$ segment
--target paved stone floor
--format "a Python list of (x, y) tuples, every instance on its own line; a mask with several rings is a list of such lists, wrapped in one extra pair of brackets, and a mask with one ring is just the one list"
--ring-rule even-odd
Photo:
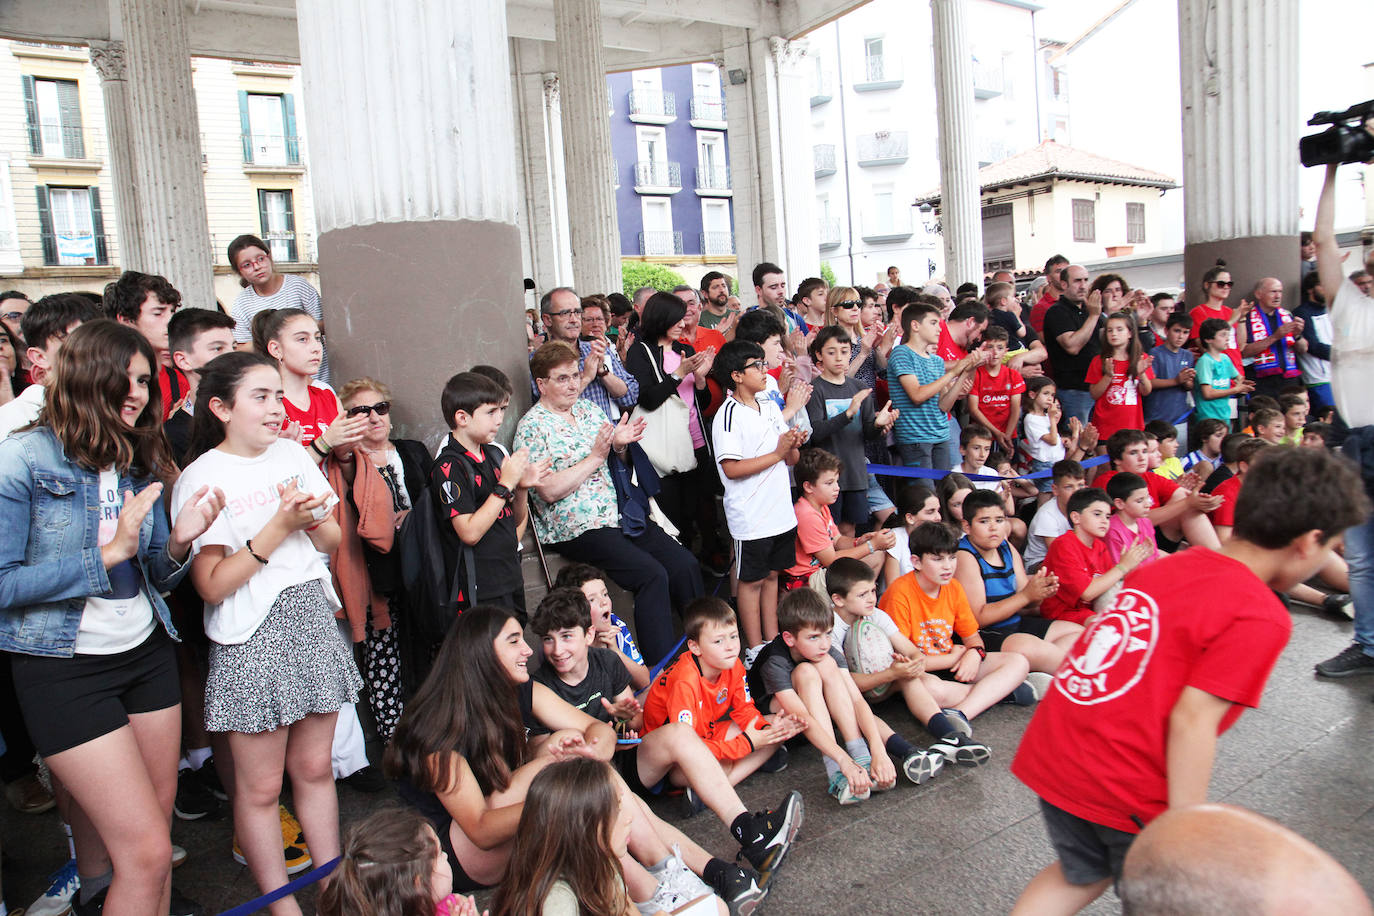
[[(762, 912), (798, 914), (1005, 914), (1025, 882), (1052, 857), (1032, 794), (1007, 771), (1029, 711), (1001, 706), (976, 721), (977, 735), (995, 749), (991, 763), (977, 770), (947, 770), (921, 789), (906, 785), (861, 805), (842, 809), (824, 794), (823, 768), (810, 746), (793, 748), (792, 765), (781, 774), (754, 776), (740, 790), (750, 807), (770, 806), (790, 788), (801, 787), (806, 799), (806, 821), (796, 847)], [(1260, 710), (1247, 712), (1221, 741), (1211, 797), (1247, 807), (1276, 819), (1330, 851), (1374, 894), (1374, 702), (1374, 677), (1327, 683), (1312, 676), (1312, 664), (1340, 650), (1349, 641), (1350, 625), (1298, 609), (1293, 636), (1272, 677)], [(190, 860), (173, 874), (179, 888), (215, 914), (256, 896), (250, 876), (230, 858), (230, 828), (228, 821), (175, 823), (173, 840), (190, 850)], [(55, 814), (25, 817), (6, 809), (0, 818), (3, 841), (5, 895), (11, 906), (28, 904), (42, 889), (45, 876), (65, 855)], [(726, 830), (708, 812), (684, 823), (677, 820), (675, 804), (664, 802), (658, 809), (711, 851), (734, 852)], [(366, 796), (342, 787), (339, 798), (345, 823), (359, 818), (376, 805), (395, 802), (389, 795)], [(880, 710), (895, 728), (919, 742), (924, 734), (905, 711), (889, 703)], [(1119, 910), (1110, 894), (1087, 912), (1098, 914)], [(301, 897), (307, 913), (313, 912), (311, 893)]]

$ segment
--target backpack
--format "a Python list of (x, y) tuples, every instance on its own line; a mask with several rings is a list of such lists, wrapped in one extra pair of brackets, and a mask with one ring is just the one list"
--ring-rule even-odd
[(471, 603), (476, 591), (476, 566), (472, 547), (463, 544), (458, 564), (450, 581), (439, 526), (448, 520), (440, 518), (431, 486), (426, 485), (397, 532), (395, 551), (400, 554), (401, 580), (406, 596), (406, 629), (410, 638), (422, 644), (437, 644), (443, 639), (454, 619)]

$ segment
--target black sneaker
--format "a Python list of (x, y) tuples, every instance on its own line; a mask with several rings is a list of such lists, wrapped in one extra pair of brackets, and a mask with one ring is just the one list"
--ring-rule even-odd
[(1330, 678), (1339, 678), (1367, 674), (1374, 674), (1374, 658), (1367, 654), (1359, 643), (1353, 643), (1344, 650), (1333, 657), (1315, 665), (1315, 670), (1318, 675)]
[(700, 796), (693, 788), (689, 786), (684, 791), (682, 797), (683, 801), (682, 810), (682, 816), (688, 820), (705, 810), (707, 806)]
[(783, 862), (804, 819), (804, 806), (801, 793), (793, 789), (777, 808), (753, 814), (750, 819), (753, 836), (742, 843), (740, 852), (766, 880)]
[(757, 772), (771, 774), (781, 772), (787, 768), (789, 760), (789, 753), (785, 745), (779, 745), (773, 755), (762, 765), (758, 768)]
[(200, 768), (194, 771), (197, 778), (205, 788), (211, 792), (214, 796), (222, 801), (228, 801), (227, 793), (218, 774), (214, 759), (210, 757), (204, 762)]
[(724, 870), (724, 874), (712, 888), (721, 899), (725, 901), (731, 916), (751, 916), (770, 891), (767, 882), (752, 868), (735, 866)]
[(178, 774), (177, 789), (174, 804), (174, 813), (180, 819), (190, 821), (205, 819), (210, 820), (219, 820), (224, 814), (221, 803), (197, 777), (194, 771), (187, 769), (181, 769)]
[(1345, 593), (1333, 593), (1325, 596), (1322, 602), (1322, 609), (1328, 614), (1348, 620), (1354, 620), (1353, 597)]
[(108, 886), (97, 892), (90, 900), (84, 903), (81, 902), (81, 894), (79, 890), (71, 899), (71, 913), (75, 916), (101, 916), (108, 891)]
[(982, 765), (990, 759), (991, 751), (987, 746), (957, 733), (953, 733), (942, 738), (932, 744), (929, 750), (943, 755), (947, 762), (961, 766), (970, 767)]
[(342, 778), (340, 782), (359, 792), (373, 794), (383, 791), (387, 786), (387, 781), (380, 771), (376, 766), (370, 764), (346, 777)]
[(1024, 681), (999, 702), (1004, 705), (1031, 706), (1037, 701), (1037, 694), (1031, 683)]

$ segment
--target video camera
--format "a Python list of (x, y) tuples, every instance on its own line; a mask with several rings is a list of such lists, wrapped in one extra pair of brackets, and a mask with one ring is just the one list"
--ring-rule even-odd
[(1374, 114), (1374, 98), (1339, 112), (1322, 111), (1314, 114), (1307, 124), (1311, 126), (1326, 124), (1332, 125), (1328, 130), (1300, 138), (1300, 159), (1305, 168), (1318, 165), (1366, 162), (1374, 158), (1374, 137), (1365, 128), (1365, 124)]

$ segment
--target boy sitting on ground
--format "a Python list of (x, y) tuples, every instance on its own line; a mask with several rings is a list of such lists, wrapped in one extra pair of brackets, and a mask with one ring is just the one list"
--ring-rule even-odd
[[(877, 588), (873, 571), (858, 561), (843, 557), (827, 569), (826, 582), (833, 613), (831, 642), (845, 654), (846, 664), (855, 683), (869, 701), (879, 702), (900, 692), (910, 712), (938, 740), (930, 749), (943, 755), (948, 762), (964, 766), (978, 766), (991, 757), (989, 748), (972, 740), (972, 727), (967, 717), (958, 707), (967, 697), (972, 687), (925, 672), (925, 656), (900, 630), (884, 611), (877, 609)], [(887, 658), (876, 661), (860, 642), (873, 638), (862, 631), (870, 624), (886, 637)]]
[(620, 658), (630, 675), (630, 680), (636, 691), (643, 691), (650, 683), (650, 674), (628, 626), (612, 612), (612, 604), (602, 571), (586, 563), (571, 563), (560, 570), (554, 584), (555, 588), (571, 587), (579, 589), (589, 602), (595, 639), (593, 645), (614, 651)]
[(1021, 558), (1007, 540), (1007, 517), (999, 497), (985, 491), (973, 491), (963, 503), (963, 536), (958, 544), (956, 578), (966, 594), (985, 646), (990, 650), (1020, 654), (1028, 660), (1031, 672), (1027, 681), (1042, 695), (1052, 673), (1083, 629), (1076, 623), (1025, 614), (1058, 590), (1057, 577), (1043, 569), (1028, 577)]
[[(1035, 703), (1033, 687), (1025, 682), (1030, 669), (1025, 656), (986, 650), (962, 586), (955, 579), (957, 539), (949, 525), (928, 523), (918, 527), (909, 535), (914, 570), (898, 579), (883, 595), (878, 604), (892, 619), (902, 634), (924, 653), (926, 670), (942, 678), (971, 685), (971, 690), (957, 708), (970, 720), (995, 704), (1009, 698), (1021, 706)], [(959, 635), (962, 644), (954, 644), (953, 635)]]
[(1148, 440), (1154, 440), (1158, 445), (1151, 446), (1147, 443), (1153, 456), (1155, 448), (1158, 454), (1158, 465), (1151, 458), (1150, 472), (1175, 481), (1181, 478), (1185, 473), (1183, 462), (1178, 456), (1179, 445), (1177, 428), (1172, 424), (1165, 421), (1157, 420), (1145, 423), (1144, 431)]
[(1052, 542), (1071, 529), (1067, 516), (1067, 503), (1072, 494), (1085, 486), (1086, 472), (1078, 461), (1063, 458), (1051, 467), (1051, 499), (1040, 506), (1031, 522), (1024, 557), (1026, 569), (1030, 572), (1037, 570), (1042, 563)]
[(745, 669), (740, 660), (740, 634), (734, 611), (721, 599), (709, 596), (693, 600), (684, 611), (684, 626), (688, 648), (661, 672), (649, 689), (643, 708), (644, 736), (669, 723), (687, 724), (701, 737), (721, 765), (731, 785), (737, 785), (754, 771), (777, 772), (786, 766), (787, 752), (784, 743), (803, 729), (807, 724), (788, 714), (763, 717), (751, 699), (745, 681)]
[[(759, 655), (748, 675), (751, 692), (763, 707), (779, 714), (789, 714), (806, 722), (805, 737), (821, 753), (827, 774), (829, 794), (844, 806), (866, 800), (873, 788), (883, 792), (896, 786), (895, 760), (911, 783), (921, 785), (937, 773), (945, 761), (942, 754), (920, 750), (898, 735), (870, 709), (848, 671), (843, 654), (830, 640), (833, 615), (819, 594), (810, 588), (791, 591), (779, 601), (779, 634)], [(834, 739), (838, 729), (843, 746)]]
[(1107, 439), (1107, 450), (1113, 470), (1097, 476), (1093, 485), (1105, 489), (1112, 474), (1123, 471), (1135, 473), (1145, 479), (1154, 505), (1149, 514), (1150, 521), (1171, 543), (1186, 539), (1191, 545), (1215, 548), (1219, 545), (1214, 528), (1206, 516), (1219, 503), (1216, 496), (1199, 492), (1200, 482), (1195, 475), (1186, 475), (1176, 482), (1149, 472), (1149, 438), (1141, 429), (1120, 429)]
[(1122, 472), (1112, 476), (1106, 488), (1114, 509), (1105, 540), (1108, 556), (1112, 562), (1118, 562), (1129, 547), (1137, 543), (1145, 545), (1150, 549), (1142, 563), (1150, 562), (1160, 556), (1156, 541), (1154, 528), (1147, 515), (1153, 504), (1145, 478), (1130, 472)]
[(1042, 569), (1058, 577), (1059, 588), (1041, 602), (1041, 613), (1043, 617), (1083, 624), (1094, 614), (1094, 602), (1120, 583), (1126, 574), (1140, 564), (1154, 545), (1136, 544), (1127, 549), (1114, 565), (1108, 554), (1105, 539), (1110, 524), (1111, 504), (1109, 495), (1099, 487), (1080, 489), (1069, 498), (1067, 509), (1072, 530), (1053, 541)]
[[(1023, 891), (1012, 916), (1050, 916), (1079, 912), (1109, 887), (1137, 833), (1163, 812), (1206, 802), (1220, 733), (1234, 724), (1244, 708), (1258, 706), (1266, 682), (1291, 633), (1291, 619), (1274, 594), (1305, 580), (1327, 561), (1342, 530), (1366, 519), (1371, 509), (1355, 470), (1321, 450), (1279, 449), (1263, 456), (1238, 500), (1234, 537), (1218, 552), (1194, 548), (1163, 559), (1134, 575), (1111, 609), (1099, 616), (1076, 644), (1024, 736), (1011, 771), (1036, 793), (1059, 860), (1041, 871)], [(1206, 613), (1198, 613), (1198, 582), (1209, 582)]]
[(804, 448), (794, 470), (795, 479), (802, 492), (794, 507), (796, 518), (796, 563), (786, 571), (789, 584), (805, 585), (808, 578), (818, 570), (827, 567), (839, 557), (859, 558), (876, 571), (882, 568), (887, 549), (895, 544), (895, 535), (887, 528), (853, 537), (842, 536), (831, 514), (831, 508), (841, 496), (840, 481), (843, 465), (839, 458), (823, 449)]
[[(639, 743), (618, 750), (612, 762), (630, 787), (644, 794), (659, 795), (669, 783), (687, 789), (688, 808), (710, 807), (729, 828), (743, 855), (762, 874), (785, 855), (802, 816), (801, 793), (792, 790), (776, 809), (750, 815), (717, 760), (689, 723), (669, 722), (645, 735)], [(590, 607), (582, 592), (570, 586), (551, 590), (539, 604), (531, 621), (531, 629), (541, 640), (545, 662), (532, 676), (566, 702), (597, 719), (620, 727), (632, 739), (642, 725), (642, 710), (630, 687), (629, 676), (615, 651), (597, 646)]]

